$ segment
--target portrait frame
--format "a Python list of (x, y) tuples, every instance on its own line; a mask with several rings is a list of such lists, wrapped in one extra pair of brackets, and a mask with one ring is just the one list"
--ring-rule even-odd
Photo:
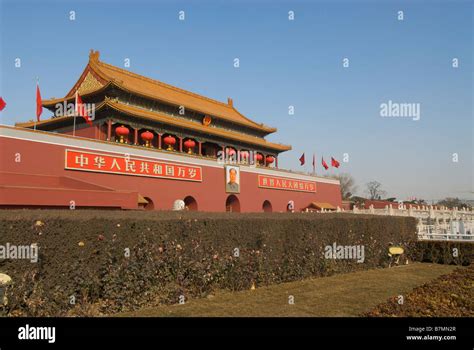
[[(227, 165), (224, 167), (225, 173), (225, 189), (226, 193), (240, 193), (241, 180), (240, 175), (240, 167), (236, 165)], [(235, 182), (234, 182), (236, 185), (231, 184), (231, 171), (234, 171), (235, 169)]]

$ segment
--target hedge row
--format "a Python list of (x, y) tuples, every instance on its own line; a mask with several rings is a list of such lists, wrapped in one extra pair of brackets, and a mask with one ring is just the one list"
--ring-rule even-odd
[[(7, 290), (8, 303), (0, 312), (9, 315), (47, 316), (52, 315), (97, 315), (132, 310), (161, 303), (175, 303), (193, 297), (203, 297), (216, 289), (240, 290), (272, 284), (337, 273), (388, 266), (387, 248), (391, 242), (405, 247), (409, 256), (416, 256), (415, 220), (411, 218), (354, 215), (348, 214), (248, 214), (165, 213), (77, 211), (24, 211), (0, 212), (0, 244), (38, 244), (40, 255), (38, 264), (23, 260), (0, 260), (0, 272), (10, 275), (15, 283)], [(341, 245), (364, 245), (365, 261), (325, 259), (324, 248), (334, 243)]]
[(422, 262), (430, 262), (443, 264), (468, 265), (474, 260), (474, 242), (457, 242), (429, 241), (421, 241), (416, 243), (416, 248), (411, 253), (413, 261), (414, 260)]

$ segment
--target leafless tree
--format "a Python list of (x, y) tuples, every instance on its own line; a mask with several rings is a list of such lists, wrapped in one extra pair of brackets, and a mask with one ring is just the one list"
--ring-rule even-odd
[(333, 176), (340, 181), (340, 187), (341, 195), (343, 200), (346, 200), (352, 197), (355, 193), (357, 189), (354, 178), (348, 173), (340, 173), (340, 174)]
[(380, 188), (382, 188), (382, 184), (376, 181), (372, 181), (366, 184), (366, 191), (369, 196), (370, 200), (375, 200), (382, 199), (386, 194), (387, 193)]
[(462, 201), (458, 198), (447, 197), (445, 199), (438, 201), (437, 205), (444, 206), (451, 208), (457, 207), (458, 208), (465, 208), (470, 209), (470, 205)]

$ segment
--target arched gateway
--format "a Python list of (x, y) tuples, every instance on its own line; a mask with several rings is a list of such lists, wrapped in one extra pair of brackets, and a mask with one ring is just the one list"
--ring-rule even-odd
[(184, 198), (184, 202), (187, 209), (187, 210), (192, 211), (198, 211), (198, 204), (194, 197), (190, 196), (188, 196)]
[(237, 196), (233, 195), (229, 195), (227, 198), (226, 203), (226, 211), (229, 212), (240, 212), (240, 202)]
[(272, 205), (270, 201), (266, 200), (263, 203), (262, 208), (264, 213), (265, 212), (272, 212)]

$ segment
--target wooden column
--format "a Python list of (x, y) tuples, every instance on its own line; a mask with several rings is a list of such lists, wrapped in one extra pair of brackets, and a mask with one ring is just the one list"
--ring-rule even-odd
[(199, 156), (202, 156), (202, 142), (200, 141), (198, 141), (198, 152)]
[(134, 128), (134, 145), (138, 145), (138, 129), (136, 128)]
[(158, 140), (158, 149), (161, 149), (162, 143), (162, 135), (158, 133), (157, 132)]
[(107, 122), (107, 141), (111, 141), (112, 125), (112, 121), (109, 119)]
[(263, 156), (263, 163), (266, 168), (267, 164), (266, 157), (268, 156), (264, 155)]
[(273, 157), (275, 158), (275, 168), (278, 168), (278, 157), (277, 156)]
[(179, 137), (179, 152), (183, 152), (183, 138), (181, 137)]

